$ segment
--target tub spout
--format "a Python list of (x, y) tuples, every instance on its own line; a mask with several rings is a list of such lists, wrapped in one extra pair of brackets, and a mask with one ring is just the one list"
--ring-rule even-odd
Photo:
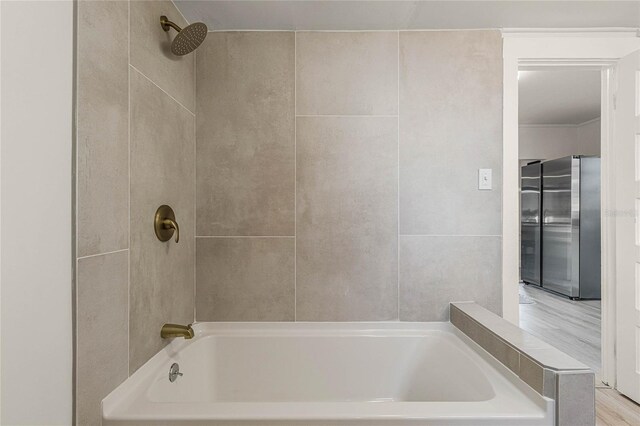
[(186, 339), (190, 339), (194, 337), (194, 332), (192, 328), (191, 324), (187, 325), (183, 325), (173, 324), (167, 323), (162, 326), (161, 333), (161, 338), (168, 338), (183, 337)]

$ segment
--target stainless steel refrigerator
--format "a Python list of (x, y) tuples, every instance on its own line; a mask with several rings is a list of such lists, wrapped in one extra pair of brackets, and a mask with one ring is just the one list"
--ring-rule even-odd
[(542, 287), (572, 298), (599, 299), (601, 283), (600, 210), (600, 159), (596, 157), (571, 156), (554, 160), (546, 161), (542, 164)]
[(541, 179), (541, 163), (536, 163), (523, 166), (521, 170), (521, 280), (529, 284), (541, 285)]

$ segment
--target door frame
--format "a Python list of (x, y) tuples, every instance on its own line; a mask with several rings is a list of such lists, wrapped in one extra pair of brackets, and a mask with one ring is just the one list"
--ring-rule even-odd
[(603, 296), (602, 315), (602, 361), (601, 380), (615, 388), (616, 371), (615, 346), (616, 316), (615, 242), (613, 185), (612, 172), (614, 161), (610, 154), (610, 145), (614, 131), (611, 119), (615, 102), (615, 64), (620, 58), (640, 49), (640, 32), (636, 29), (598, 30), (513, 30), (502, 30), (503, 40), (503, 157), (502, 180), (502, 263), (503, 317), (514, 324), (519, 325), (519, 305), (518, 294), (520, 242), (519, 229), (519, 201), (518, 178), (519, 174), (518, 135), (518, 70), (523, 67), (532, 68), (541, 67), (583, 67), (602, 70), (601, 134), (602, 182), (602, 292)]

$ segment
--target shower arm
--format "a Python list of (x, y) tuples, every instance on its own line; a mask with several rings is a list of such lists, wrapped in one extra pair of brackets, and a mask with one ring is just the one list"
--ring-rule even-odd
[(174, 28), (177, 32), (181, 32), (182, 28), (168, 19), (167, 17), (163, 15), (160, 19), (162, 29), (166, 32), (168, 32), (170, 28)]

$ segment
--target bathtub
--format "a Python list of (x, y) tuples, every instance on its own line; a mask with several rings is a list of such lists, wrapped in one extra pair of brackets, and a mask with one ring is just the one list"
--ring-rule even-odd
[[(193, 326), (196, 334), (192, 340), (176, 339), (156, 355), (102, 401), (103, 425), (191, 425), (303, 425), (307, 426), (344, 425), (553, 425), (554, 401), (539, 395), (517, 377), (449, 323), (200, 323)], [(182, 374), (173, 383), (169, 379), (169, 369), (176, 362)]]

